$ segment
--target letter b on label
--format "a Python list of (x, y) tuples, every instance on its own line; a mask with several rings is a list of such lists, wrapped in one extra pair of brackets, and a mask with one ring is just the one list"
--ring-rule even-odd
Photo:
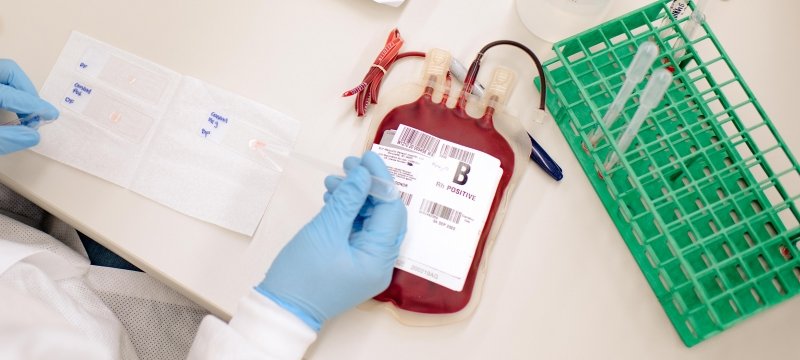
[(468, 174), (471, 170), (471, 167), (468, 163), (460, 162), (456, 170), (453, 180), (454, 184), (462, 185), (466, 184), (468, 180)]

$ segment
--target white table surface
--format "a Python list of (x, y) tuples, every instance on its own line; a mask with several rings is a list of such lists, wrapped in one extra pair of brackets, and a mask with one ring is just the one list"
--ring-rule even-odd
[[(358, 84), (391, 28), (398, 26), (406, 40), (405, 51), (425, 51), (432, 47), (445, 48), (467, 63), (486, 42), (507, 37), (530, 45), (544, 60), (552, 56), (551, 46), (527, 32), (515, 13), (513, 0), (410, 0), (401, 8), (384, 7), (367, 0), (290, 1), (248, 0), (233, 2), (185, 0), (95, 1), (84, 0), (64, 1), (5, 1), (0, 12), (0, 56), (17, 60), (39, 87), (44, 82), (71, 30), (76, 30), (178, 71), (277, 108), (304, 123), (296, 149), (335, 162), (361, 149), (367, 122), (354, 116), (351, 99), (340, 99), (341, 91)], [(731, 359), (796, 358), (800, 351), (800, 299), (792, 299), (688, 350), (681, 342), (554, 123), (537, 126), (536, 137), (565, 169), (566, 180), (556, 184), (531, 162), (526, 169), (493, 252), (481, 304), (472, 319), (452, 325), (429, 328), (405, 327), (383, 313), (353, 310), (330, 322), (306, 356), (311, 359), (576, 358), (708, 358)], [(0, 180), (225, 319), (234, 310), (238, 298), (260, 279), (281, 246), (321, 207), (322, 175), (299, 166), (289, 168), (254, 238), (244, 237), (180, 214), (140, 196), (28, 151), (0, 158)], [(800, 154), (800, 124), (795, 117), (798, 50), (792, 47), (800, 36), (800, 1), (712, 0), (708, 19), (726, 49), (795, 154)], [(486, 78), (494, 64), (501, 63), (516, 70), (521, 78), (532, 79), (535, 71), (524, 54), (510, 48), (493, 50), (486, 57), (481, 78)], [(422, 62), (406, 59), (393, 69), (383, 88), (387, 90), (417, 76)], [(524, 117), (536, 102), (536, 92), (521, 80), (508, 107)], [(644, 0), (617, 0), (610, 11), (609, 19), (645, 4)]]

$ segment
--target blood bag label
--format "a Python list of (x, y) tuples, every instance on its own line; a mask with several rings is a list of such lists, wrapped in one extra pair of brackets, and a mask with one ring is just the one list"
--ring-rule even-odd
[[(401, 199), (408, 209), (408, 230), (395, 267), (455, 291), (462, 290), (503, 171), (497, 158), (477, 150), (444, 140), (414, 128), (402, 125), (394, 132), (385, 132), (382, 145), (376, 144), (371, 149), (384, 159), (401, 194)], [(392, 136), (388, 142), (386, 136)]]

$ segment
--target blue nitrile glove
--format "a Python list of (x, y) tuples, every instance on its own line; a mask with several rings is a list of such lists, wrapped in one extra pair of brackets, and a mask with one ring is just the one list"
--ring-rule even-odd
[[(0, 59), (0, 109), (15, 112), (21, 119), (35, 113), (40, 120), (55, 120), (59, 114), (55, 107), (39, 97), (34, 86), (22, 70), (14, 61), (6, 59)], [(39, 134), (34, 128), (20, 125), (0, 126), (0, 156), (36, 145), (39, 141)]]
[(362, 158), (348, 157), (343, 163), (347, 174), (343, 181), (330, 176), (324, 181), (327, 188), (324, 207), (280, 252), (256, 290), (300, 318), (317, 332), (326, 320), (343, 312), (376, 295), (387, 288), (392, 276), (393, 269), (406, 228), (407, 216), (405, 207), (399, 199), (387, 202), (368, 196), (372, 175), (391, 181), (393, 180), (381, 158), (374, 153), (367, 151)]

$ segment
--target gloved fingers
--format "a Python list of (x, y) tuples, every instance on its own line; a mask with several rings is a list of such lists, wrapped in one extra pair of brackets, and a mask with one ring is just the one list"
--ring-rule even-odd
[[(369, 217), (373, 213), (374, 205), (372, 198), (368, 197), (365, 203), (362, 207), (357, 216), (357, 217)], [(330, 200), (333, 194), (327, 191), (323, 196), (323, 201), (327, 204)], [(360, 227), (356, 230), (354, 226), (354, 231), (359, 231)]]
[(0, 84), (7, 85), (32, 95), (37, 95), (36, 89), (30, 80), (17, 63), (9, 59), (0, 59)]
[[(332, 195), (333, 191), (335, 191), (344, 179), (342, 176), (331, 175), (326, 178), (324, 183), (327, 191), (323, 195), (323, 199), (324, 203), (328, 203)], [(374, 206), (373, 198), (369, 197), (360, 211), (358, 216), (368, 216), (372, 213), (372, 209)]]
[[(371, 151), (365, 151), (364, 157), (360, 158), (351, 156), (346, 158), (343, 163), (343, 168), (347, 171), (360, 165), (364, 166), (373, 175), (385, 180), (393, 181), (393, 178), (381, 157)], [(325, 180), (325, 186), (328, 191), (332, 191), (341, 181), (341, 179), (337, 179), (335, 175), (333, 176), (328, 176)]]
[(44, 120), (53, 120), (57, 118), (59, 114), (58, 110), (52, 105), (37, 96), (10, 86), (0, 84), (0, 108), (20, 114), (37, 114)]
[[(359, 217), (360, 218), (371, 216), (373, 208), (374, 208), (374, 204), (371, 197), (368, 197), (365, 203), (360, 210), (357, 216), (357, 221)], [(323, 196), (323, 200), (326, 205), (329, 202), (332, 196), (332, 192), (326, 192)], [(360, 227), (356, 230), (355, 225), (353, 231), (359, 231)]]
[(324, 185), (327, 191), (323, 195), (323, 201), (327, 204), (332, 195), (332, 192), (335, 191), (344, 179), (342, 177), (335, 175), (328, 175), (324, 181)]
[(327, 193), (332, 193), (341, 183), (344, 179), (340, 176), (336, 175), (329, 175), (324, 179), (324, 183)]
[(393, 181), (393, 178), (381, 157), (375, 153), (371, 151), (366, 151), (363, 155), (361, 159), (361, 165), (368, 169), (371, 174), (379, 178), (389, 181)]
[[(323, 195), (323, 199), (324, 203), (328, 203), (332, 196), (333, 191), (335, 191), (344, 179), (343, 177), (334, 175), (326, 177), (325, 182), (326, 191)], [(365, 203), (359, 212), (358, 216), (363, 217), (370, 216), (374, 207), (374, 199), (369, 196)]]
[(406, 231), (407, 223), (407, 212), (403, 203), (399, 199), (394, 201), (386, 202), (380, 201), (374, 206), (370, 215), (364, 218), (362, 230), (363, 236), (355, 237), (351, 243), (353, 247), (359, 248), (372, 253), (378, 253), (386, 255), (393, 255), (399, 248), (400, 242)]
[[(347, 171), (360, 165), (364, 166), (369, 171), (371, 175), (386, 180), (393, 181), (393, 178), (385, 164), (380, 156), (370, 151), (365, 151), (363, 158), (353, 157), (349, 157), (344, 160), (343, 167)], [(327, 203), (330, 198), (330, 195), (341, 183), (343, 179), (339, 176), (327, 176), (324, 183), (327, 191), (323, 196), (323, 200)], [(361, 216), (370, 216), (372, 208), (365, 206), (359, 214)], [(367, 203), (373, 203), (380, 200), (370, 197)]]
[(349, 232), (357, 215), (366, 201), (371, 182), (371, 178), (368, 171), (364, 167), (358, 166), (349, 171), (347, 175), (337, 188), (332, 192), (320, 214), (323, 224), (335, 224), (345, 229)]
[(368, 255), (372, 262), (386, 262), (388, 266), (392, 266), (398, 257), (402, 241), (405, 234), (404, 232), (388, 238), (383, 238), (367, 232), (361, 231), (352, 236), (350, 242), (351, 247), (360, 253)]
[(39, 143), (40, 138), (39, 133), (35, 130), (25, 126), (2, 126), (0, 129), (0, 154), (6, 154), (18, 151), (30, 147), (34, 146)]
[(345, 173), (349, 172), (349, 171), (358, 166), (361, 165), (361, 159), (357, 157), (352, 156), (348, 156), (343, 162), (343, 166)]
[[(327, 203), (331, 193), (339, 186), (344, 179), (342, 175), (330, 175), (325, 178), (324, 183), (326, 188), (326, 192), (323, 196), (324, 203)], [(343, 168), (346, 174), (352, 169), (356, 167), (360, 166), (361, 159), (353, 156), (348, 156), (343, 162)]]

